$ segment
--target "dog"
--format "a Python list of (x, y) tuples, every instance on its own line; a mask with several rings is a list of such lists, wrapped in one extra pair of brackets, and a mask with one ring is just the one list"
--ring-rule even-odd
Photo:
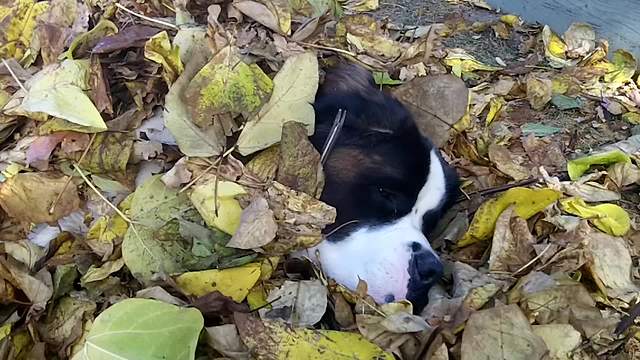
[(441, 217), (453, 204), (457, 195), (458, 179), (456, 171), (444, 161), (439, 152), (428, 138), (423, 137), (409, 111), (395, 98), (377, 87), (371, 74), (364, 68), (351, 64), (342, 64), (326, 72), (323, 84), (319, 87), (314, 104), (316, 116), (316, 129), (310, 140), (317, 150), (322, 151), (339, 109), (346, 111), (346, 118), (335, 143), (324, 164), (325, 184), (320, 199), (337, 209), (336, 222), (325, 229), (326, 239), (314, 247), (305, 250), (303, 255), (319, 264), (326, 275), (346, 287), (354, 290), (361, 279), (366, 281), (369, 293), (377, 303), (386, 303), (403, 299), (409, 300), (418, 311), (428, 303), (428, 291), (443, 276), (443, 264), (426, 237)]

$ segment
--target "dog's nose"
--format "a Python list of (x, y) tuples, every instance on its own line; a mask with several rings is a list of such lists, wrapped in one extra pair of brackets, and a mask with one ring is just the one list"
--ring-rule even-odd
[(407, 299), (411, 301), (414, 306), (414, 311), (419, 311), (428, 303), (428, 295), (429, 289), (439, 281), (444, 272), (442, 263), (436, 255), (430, 250), (417, 243), (420, 247), (411, 243), (412, 254), (409, 266), (409, 272), (410, 276), (407, 295)]

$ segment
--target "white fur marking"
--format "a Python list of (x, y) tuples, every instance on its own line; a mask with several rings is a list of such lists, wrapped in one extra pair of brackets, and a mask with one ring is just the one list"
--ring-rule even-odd
[(422, 227), (423, 217), (425, 213), (438, 207), (443, 200), (446, 194), (446, 181), (443, 167), (441, 161), (436, 152), (438, 150), (434, 148), (430, 152), (430, 166), (427, 181), (419, 193), (415, 204), (410, 214), (413, 214), (412, 219), (414, 226), (421, 230)]

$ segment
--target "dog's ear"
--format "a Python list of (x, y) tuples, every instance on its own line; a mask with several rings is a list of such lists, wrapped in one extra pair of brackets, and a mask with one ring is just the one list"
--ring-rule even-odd
[(345, 96), (357, 94), (367, 94), (377, 90), (375, 82), (371, 73), (363, 67), (354, 64), (346, 63), (340, 63), (340, 64), (326, 70), (323, 83), (318, 90), (318, 96), (329, 96), (333, 95), (340, 96)]

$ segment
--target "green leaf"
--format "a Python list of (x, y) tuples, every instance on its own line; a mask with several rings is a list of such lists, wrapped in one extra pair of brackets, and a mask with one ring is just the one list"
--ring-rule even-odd
[(392, 79), (389, 74), (390, 73), (386, 72), (374, 71), (373, 74), (374, 82), (378, 85), (398, 85), (403, 83), (403, 81), (399, 80)]
[(21, 105), (24, 110), (31, 112), (41, 112), (56, 117), (64, 119), (75, 124), (89, 128), (93, 132), (100, 132), (108, 129), (99, 112), (84, 90), (89, 88), (89, 60), (66, 60), (59, 64), (47, 66), (32, 78), (29, 90)]
[(584, 103), (580, 97), (572, 98), (568, 96), (564, 95), (556, 95), (552, 97), (551, 101), (555, 106), (561, 110), (566, 110), (578, 108), (582, 107)]
[(312, 106), (318, 86), (319, 77), (318, 72), (318, 62), (316, 56), (313, 52), (307, 52), (288, 58), (273, 80), (274, 85), (273, 92), (269, 101), (260, 111), (257, 115), (248, 121), (238, 139), (237, 147), (239, 152), (245, 156), (268, 147), (280, 141), (284, 122), (295, 121), (306, 125), (309, 136), (314, 132), (315, 113)]
[(155, 300), (131, 298), (124, 300), (109, 307), (98, 316), (93, 324), (81, 349), (73, 358), (74, 360), (133, 359), (139, 360), (156, 359), (189, 360), (194, 359), (197, 342), (205, 321), (197, 309), (185, 308)]
[(562, 128), (555, 127), (538, 123), (528, 123), (521, 126), (521, 129), (524, 135), (533, 134), (538, 137), (543, 137), (553, 135), (562, 131)]
[(583, 174), (593, 165), (605, 165), (614, 164), (620, 162), (630, 162), (629, 156), (620, 150), (607, 151), (607, 152), (590, 155), (569, 161), (567, 164), (567, 169), (571, 180), (576, 180)]

